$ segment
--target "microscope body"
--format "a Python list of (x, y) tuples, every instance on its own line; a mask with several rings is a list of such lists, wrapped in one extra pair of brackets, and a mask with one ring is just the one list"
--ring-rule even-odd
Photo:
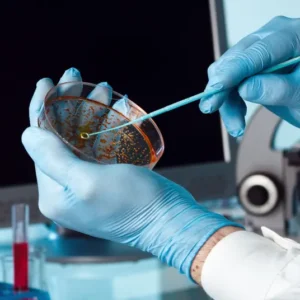
[(299, 203), (298, 197), (299, 193), (300, 155), (300, 148), (295, 148), (285, 151), (277, 151), (271, 148), (278, 127), (281, 121), (279, 117), (262, 107), (258, 111), (252, 118), (238, 149), (236, 164), (236, 179), (238, 199), (246, 214), (245, 219), (245, 226), (254, 231), (260, 231), (261, 226), (265, 226), (284, 236), (289, 236), (291, 231), (290, 222), (297, 214), (297, 207)]

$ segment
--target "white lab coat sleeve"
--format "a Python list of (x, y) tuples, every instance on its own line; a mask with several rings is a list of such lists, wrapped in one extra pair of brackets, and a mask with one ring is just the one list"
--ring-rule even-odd
[(262, 227), (263, 236), (251, 232), (243, 231), (238, 231), (229, 235), (219, 242), (212, 250), (208, 256), (204, 264), (201, 278), (203, 287), (207, 294), (215, 300), (300, 300), (300, 245), (294, 241), (289, 239), (283, 238), (267, 228)]

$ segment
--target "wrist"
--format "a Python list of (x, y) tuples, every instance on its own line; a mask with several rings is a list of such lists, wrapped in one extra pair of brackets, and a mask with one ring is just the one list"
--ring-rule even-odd
[(238, 227), (231, 226), (228, 226), (221, 228), (212, 235), (198, 252), (193, 261), (190, 272), (191, 272), (191, 277), (197, 284), (201, 285), (201, 277), (204, 264), (207, 258), (211, 251), (222, 239), (231, 234), (237, 231), (241, 231), (245, 229), (243, 229)]
[[(156, 222), (152, 222), (140, 239), (140, 244), (144, 246), (142, 250), (149, 252), (156, 256), (164, 263), (179, 270), (179, 272), (184, 274), (192, 280), (191, 267), (193, 262), (199, 251), (208, 240), (214, 241), (219, 235), (210, 240), (220, 229), (230, 227), (240, 228), (242, 226), (227, 219), (223, 216), (209, 211), (197, 203), (193, 202), (189, 203), (177, 201), (175, 205)], [(220, 231), (224, 235), (225, 230), (227, 235), (227, 228)], [(151, 243), (147, 242), (151, 239)]]

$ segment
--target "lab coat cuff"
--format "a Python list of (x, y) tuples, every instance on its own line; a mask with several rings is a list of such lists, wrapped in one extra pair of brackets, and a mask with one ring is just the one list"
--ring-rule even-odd
[(216, 300), (241, 300), (266, 299), (265, 297), (268, 293), (276, 277), (280, 272), (293, 258), (288, 251), (273, 241), (269, 239), (254, 233), (245, 231), (239, 231), (231, 234), (223, 239), (212, 249), (205, 262), (203, 267), (201, 281), (204, 289), (210, 297)]

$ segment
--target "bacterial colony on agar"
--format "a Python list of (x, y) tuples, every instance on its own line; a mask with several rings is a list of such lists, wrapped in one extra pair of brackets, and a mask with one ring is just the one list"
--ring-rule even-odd
[(105, 164), (114, 164), (119, 163), (153, 167), (159, 159), (146, 133), (147, 132), (146, 123), (140, 125), (134, 124), (122, 128), (98, 135), (92, 136), (88, 139), (81, 138), (82, 133), (86, 133), (105, 130), (126, 123), (130, 120), (114, 109), (96, 101), (81, 97), (69, 96), (62, 96), (60, 97), (53, 97), (46, 102), (44, 109), (39, 119), (39, 125), (40, 127), (54, 132), (68, 144), (76, 155), (85, 160), (94, 161)]

